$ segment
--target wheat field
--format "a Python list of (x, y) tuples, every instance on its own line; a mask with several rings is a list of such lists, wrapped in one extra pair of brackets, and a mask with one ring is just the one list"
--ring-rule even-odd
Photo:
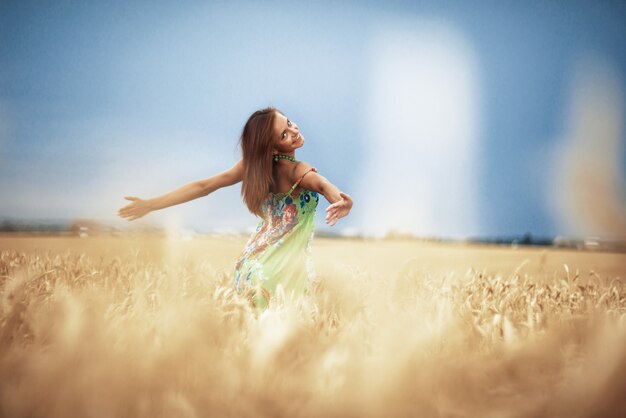
[(313, 253), (318, 279), (309, 296), (293, 302), (278, 293), (270, 300), (270, 308), (260, 315), (252, 309), (245, 295), (232, 290), (229, 270), (248, 237), (220, 237), (185, 240), (148, 237), (0, 237), (0, 417), (577, 417), (626, 416), (626, 255), (553, 249), (497, 247), (395, 240), (314, 239)]

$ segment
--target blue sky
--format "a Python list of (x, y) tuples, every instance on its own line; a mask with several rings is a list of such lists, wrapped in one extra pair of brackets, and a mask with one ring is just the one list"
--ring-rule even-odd
[[(518, 234), (584, 236), (626, 236), (626, 151), (625, 142), (626, 6), (619, 2), (262, 2), (92, 2), (88, 4), (18, 2), (4, 1), (0, 11), (0, 217), (70, 218), (87, 217), (115, 221), (117, 209), (126, 204), (123, 195), (152, 197), (231, 167), (241, 155), (235, 145), (245, 120), (255, 109), (274, 104), (299, 124), (307, 144), (295, 154), (355, 199), (354, 211), (335, 226), (336, 230), (380, 235), (392, 229), (423, 235), (454, 237)], [(239, 230), (253, 228), (257, 223), (242, 203), (238, 186), (218, 191), (208, 197), (150, 214), (141, 220), (201, 230)], [(328, 228), (323, 222), (326, 200), (318, 208), (318, 230)]]

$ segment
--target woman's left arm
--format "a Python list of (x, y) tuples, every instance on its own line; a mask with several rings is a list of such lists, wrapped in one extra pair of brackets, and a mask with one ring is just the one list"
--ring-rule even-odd
[(206, 179), (194, 181), (163, 195), (144, 200), (134, 196), (126, 196), (124, 198), (133, 202), (117, 211), (119, 217), (126, 218), (130, 221), (140, 218), (150, 212), (187, 202), (209, 194), (220, 188), (232, 185), (242, 180), (243, 172), (243, 163), (240, 161), (231, 168)]
[(243, 160), (239, 160), (234, 166), (227, 170), (205, 179), (198, 181), (202, 189), (202, 193), (201, 196), (205, 196), (221, 188), (233, 185), (241, 181), (242, 181), (244, 170)]

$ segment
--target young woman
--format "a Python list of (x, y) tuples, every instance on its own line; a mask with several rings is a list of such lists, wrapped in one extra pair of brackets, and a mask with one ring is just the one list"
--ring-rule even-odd
[(248, 240), (243, 252), (234, 264), (233, 283), (239, 293), (251, 290), (253, 304), (261, 310), (267, 308), (271, 296), (281, 285), (286, 296), (293, 297), (305, 294), (316, 279), (311, 257), (311, 245), (314, 234), (314, 219), (320, 193), (332, 204), (326, 209), (326, 223), (333, 227), (338, 220), (349, 213), (353, 205), (351, 197), (337, 188), (307, 162), (295, 160), (295, 150), (304, 145), (304, 138), (300, 133), (297, 125), (276, 108), (269, 107), (255, 112), (248, 118), (240, 138), (243, 158), (230, 169), (208, 178), (187, 184), (169, 193), (147, 200), (126, 196), (132, 203), (120, 209), (118, 215), (129, 220), (140, 218), (149, 212), (189, 201), (242, 181), (241, 195), (249, 211), (260, 218), (255, 231)]

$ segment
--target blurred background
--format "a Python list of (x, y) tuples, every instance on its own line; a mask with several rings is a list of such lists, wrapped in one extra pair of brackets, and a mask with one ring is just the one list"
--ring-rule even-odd
[[(115, 215), (127, 202), (122, 196), (154, 197), (229, 168), (242, 156), (236, 144), (247, 117), (258, 108), (274, 105), (298, 124), (306, 142), (295, 158), (309, 162), (324, 176), (354, 198), (353, 212), (330, 229), (324, 222), (326, 200), (319, 200), (317, 231), (370, 236), (397, 234), (456, 239), (513, 235), (530, 237), (595, 237), (620, 240), (626, 237), (626, 149), (625, 145), (626, 3), (618, 1), (516, 2), (511, 1), (451, 2), (442, 1), (176, 2), (38, 2), (6, 0), (0, 3), (0, 220), (6, 225), (19, 220), (62, 222), (80, 217), (110, 224), (129, 224)], [(237, 185), (191, 202), (156, 212), (134, 222), (155, 222), (172, 229), (206, 232), (251, 232), (257, 219), (246, 210)]]

